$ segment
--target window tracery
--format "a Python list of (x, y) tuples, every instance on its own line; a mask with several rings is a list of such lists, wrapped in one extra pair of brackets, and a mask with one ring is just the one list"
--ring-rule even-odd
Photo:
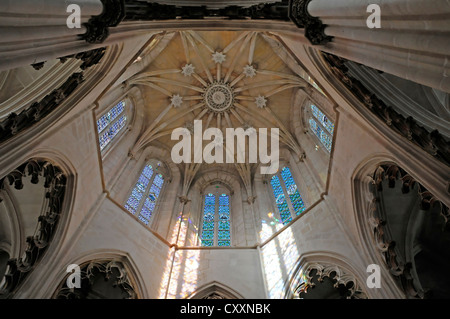
[(218, 188), (216, 194), (210, 193), (205, 194), (204, 199), (201, 235), (201, 245), (206, 247), (217, 246), (223, 247), (224, 246), (231, 246), (231, 230), (230, 207), (230, 195), (226, 192)]
[(128, 211), (134, 215), (137, 215), (139, 220), (145, 224), (148, 225), (154, 212), (164, 184), (165, 180), (163, 173), (160, 169), (162, 163), (155, 163), (157, 164), (150, 163), (145, 166), (140, 175), (124, 206)]

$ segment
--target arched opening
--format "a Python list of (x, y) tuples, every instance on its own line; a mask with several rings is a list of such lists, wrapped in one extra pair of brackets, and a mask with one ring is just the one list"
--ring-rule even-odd
[[(52, 298), (59, 299), (137, 299), (138, 296), (129, 277), (129, 272), (126, 267), (122, 262), (114, 260), (97, 260), (83, 263), (79, 268), (79, 273), (75, 272), (66, 276)], [(74, 286), (69, 288), (68, 282)], [(79, 276), (77, 280), (72, 276)]]
[(327, 263), (305, 262), (295, 273), (291, 282), (290, 292), (288, 292), (288, 298), (299, 299), (366, 299), (367, 297), (364, 291), (355, 276), (349, 271), (335, 264)]
[(405, 294), (407, 298), (450, 298), (450, 280), (441, 274), (442, 269), (450, 267), (450, 245), (449, 208), (432, 195), (428, 190), (404, 170), (395, 164), (387, 163), (378, 166), (373, 175), (373, 184), (371, 189), (375, 197), (372, 214), (373, 230), (377, 246), (381, 248), (381, 253), (391, 273)]
[(231, 227), (230, 192), (227, 187), (224, 186), (219, 183), (214, 184), (209, 186), (204, 190), (202, 210), (203, 213), (202, 218), (200, 240), (201, 238), (201, 245), (206, 247), (217, 246), (231, 246)]
[(140, 221), (148, 226), (161, 200), (167, 174), (167, 168), (162, 162), (155, 160), (150, 160), (144, 167), (124, 206), (130, 213), (137, 216)]
[(0, 298), (11, 298), (42, 258), (53, 240), (55, 234), (63, 212), (63, 204), (67, 181), (67, 177), (59, 167), (45, 160), (32, 159), (18, 167), (0, 180), (0, 209), (2, 224), (0, 236), (2, 247), (0, 247), (0, 292)]

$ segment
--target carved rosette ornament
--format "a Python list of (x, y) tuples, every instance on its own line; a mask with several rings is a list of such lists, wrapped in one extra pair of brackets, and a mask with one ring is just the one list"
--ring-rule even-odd
[(91, 291), (96, 280), (100, 275), (104, 280), (112, 283), (111, 287), (118, 287), (121, 291), (125, 299), (137, 299), (137, 294), (134, 289), (128, 276), (127, 270), (120, 261), (108, 260), (99, 260), (95, 261), (91, 261), (80, 267), (81, 273), (81, 288), (68, 288), (66, 282), (68, 278), (67, 275), (60, 287), (57, 291), (54, 296), (55, 299), (86, 299)]
[(211, 84), (205, 88), (203, 96), (205, 104), (212, 112), (219, 113), (226, 111), (231, 108), (234, 103), (234, 99), (235, 95), (231, 86), (227, 83), (220, 81), (216, 81)]
[(109, 35), (109, 27), (115, 27), (124, 19), (125, 15), (125, 0), (100, 0), (103, 4), (103, 11), (99, 16), (95, 16), (91, 18), (88, 22), (84, 24), (87, 30), (85, 34), (81, 35), (84, 40), (89, 43), (100, 43), (104, 42)]
[(0, 298), (10, 298), (40, 260), (46, 251), (53, 238), (59, 222), (66, 188), (67, 178), (63, 172), (56, 166), (49, 162), (41, 160), (31, 160), (23, 164), (0, 180), (0, 191), (7, 183), (20, 191), (23, 187), (23, 178), (27, 176), (31, 176), (31, 183), (38, 184), (40, 177), (45, 180), (44, 186), (46, 190), (46, 196), (44, 213), (39, 216), (35, 233), (33, 235), (26, 238), (27, 246), (21, 258), (12, 258), (8, 261), (5, 276), (5, 283), (0, 290)]
[(290, 0), (289, 5), (289, 18), (300, 28), (305, 28), (305, 37), (314, 45), (323, 45), (332, 40), (332, 36), (327, 36), (324, 31), (326, 26), (322, 22), (318, 17), (314, 17), (309, 14), (307, 7), (311, 0)]

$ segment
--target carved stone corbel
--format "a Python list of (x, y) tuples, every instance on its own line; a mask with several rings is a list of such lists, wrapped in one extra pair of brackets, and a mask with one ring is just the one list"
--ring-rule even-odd
[(300, 28), (304, 28), (305, 32), (305, 37), (314, 45), (323, 45), (332, 40), (332, 36), (327, 36), (324, 31), (326, 26), (322, 22), (318, 17), (314, 17), (309, 14), (307, 7), (311, 0), (289, 0), (289, 10), (288, 15), (291, 20)]
[(256, 200), (257, 196), (249, 196), (247, 199), (247, 203), (250, 205), (254, 204), (255, 200)]
[(181, 204), (182, 203), (184, 205), (185, 205), (189, 202), (191, 201), (187, 196), (183, 195), (184, 196), (178, 196), (178, 198)]
[(103, 12), (99, 16), (95, 16), (91, 18), (88, 22), (84, 24), (87, 30), (85, 34), (81, 35), (84, 40), (89, 43), (100, 43), (104, 42), (109, 35), (109, 27), (115, 27), (124, 19), (125, 15), (125, 0), (101, 0), (103, 4)]

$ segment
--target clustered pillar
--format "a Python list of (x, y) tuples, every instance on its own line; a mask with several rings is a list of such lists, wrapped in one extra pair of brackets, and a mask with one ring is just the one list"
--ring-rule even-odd
[[(257, 5), (244, 9), (245, 1), (239, 6), (227, 7), (220, 11), (209, 10), (204, 7), (176, 7), (182, 14), (183, 19), (203, 19), (200, 13), (215, 17), (218, 13), (226, 15), (230, 19), (243, 19), (242, 15), (255, 19), (278, 20), (289, 19), (283, 15), (289, 6), (289, 17), (307, 37), (313, 47), (394, 75), (446, 92), (450, 91), (449, 63), (450, 41), (450, 7), (446, 0), (367, 0), (342, 0), (338, 1), (322, 0), (282, 0), (281, 2)], [(115, 30), (115, 38), (120, 39), (131, 36), (126, 27), (127, 23), (134, 25), (134, 31), (137, 35), (148, 27), (145, 22), (173, 18), (164, 16), (164, 8), (174, 9), (170, 6), (163, 6), (167, 1), (150, 2), (130, 0), (73, 0), (69, 1), (53, 0), (1, 0), (0, 5), (2, 16), (0, 23), (0, 71), (25, 65), (40, 63), (50, 59), (98, 48), (101, 44), (109, 36), (108, 27), (116, 26), (123, 20), (124, 28)], [(66, 7), (70, 4), (80, 5), (82, 28), (69, 29), (66, 24), (69, 14)], [(380, 9), (381, 28), (369, 28), (367, 21), (372, 12), (367, 12), (370, 4), (378, 5)], [(142, 21), (142, 31), (135, 26)], [(160, 21), (160, 28), (164, 30), (164, 21)]]
[[(365, 1), (359, 0), (343, 0), (331, 2), (327, 0), (311, 0), (306, 8), (311, 16), (318, 17), (325, 26), (325, 35), (332, 37), (332, 41), (319, 48), (325, 51), (368, 66), (427, 86), (445, 91), (450, 91), (449, 63), (450, 41), (450, 7), (448, 1), (436, 0), (392, 0), (388, 1), (376, 0)], [(366, 12), (369, 4), (377, 4), (380, 9), (381, 28), (369, 28), (366, 22), (373, 11)]]
[[(100, 16), (103, 11), (103, 5), (101, 0), (73, 0), (69, 1), (53, 0), (1, 0), (0, 5), (1, 18), (0, 23), (0, 70), (10, 69), (28, 64), (40, 63), (53, 58), (57, 58), (92, 49), (86, 41), (80, 41), (81, 36), (87, 32), (85, 24), (94, 16)], [(69, 4), (76, 4), (81, 8), (80, 23), (80, 28), (69, 28), (66, 21), (72, 12), (67, 10)]]

